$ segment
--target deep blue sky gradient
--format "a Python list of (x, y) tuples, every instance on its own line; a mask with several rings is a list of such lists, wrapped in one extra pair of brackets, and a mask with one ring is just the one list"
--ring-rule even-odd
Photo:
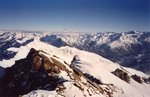
[(58, 30), (69, 29), (77, 31), (99, 32), (100, 31), (127, 31), (131, 30), (150, 31), (150, 0), (0, 0), (0, 29), (8, 29), (29, 30), (34, 30), (53, 31)]

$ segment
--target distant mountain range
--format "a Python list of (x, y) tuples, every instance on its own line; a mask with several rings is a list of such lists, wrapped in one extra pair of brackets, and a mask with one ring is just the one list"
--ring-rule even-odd
[(79, 49), (93, 52), (102, 56), (120, 64), (124, 66), (135, 68), (135, 69), (140, 70), (148, 74), (150, 74), (150, 32), (139, 32), (132, 31), (128, 32), (119, 33), (111, 32), (102, 33), (88, 34), (73, 34), (67, 35), (69, 34), (48, 35), (44, 37), (41, 38), (41, 41), (43, 41), (58, 47), (65, 46), (67, 46), (66, 45), (75, 47)]
[(54, 33), (38, 33), (34, 32), (26, 33), (24, 30), (23, 32), (19, 31), (0, 31), (6, 33), (1, 34), (0, 37), (0, 49), (1, 47), (0, 54), (0, 59), (7, 59), (12, 58), (15, 54), (15, 52), (11, 52), (6, 50), (7, 48), (12, 47), (19, 47), (33, 41), (35, 38), (52, 45), (58, 47), (66, 46), (75, 47), (81, 50), (85, 50), (88, 51), (93, 52), (111, 60), (112, 61), (120, 64), (124, 66), (134, 68), (138, 70), (142, 71), (148, 74), (150, 74), (150, 32), (139, 32), (135, 31), (125, 32), (118, 33), (120, 32), (115, 32), (95, 33), (73, 33), (69, 32), (63, 33), (64, 32)]
[[(100, 55), (85, 51), (77, 49), (73, 47), (65, 46), (59, 48), (51, 45), (44, 42), (40, 41), (41, 35), (17, 33), (15, 34), (5, 33), (3, 37), (8, 35), (8, 44), (10, 45), (8, 49), (2, 51), (11, 52), (15, 52), (15, 54), (9, 53), (5, 53), (1, 56), (8, 55), (4, 57), (0, 63), (0, 97), (149, 97), (150, 93), (150, 76), (139, 71), (134, 69), (124, 67), (105, 58), (100, 56)], [(10, 42), (13, 37), (17, 41)], [(32, 41), (27, 41), (32, 39), (33, 37), (35, 39)], [(13, 56), (9, 58), (9, 54)]]

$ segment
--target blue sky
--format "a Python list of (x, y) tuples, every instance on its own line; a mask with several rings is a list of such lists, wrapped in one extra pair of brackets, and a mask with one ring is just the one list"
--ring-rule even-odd
[(119, 31), (117, 32), (124, 31), (134, 30), (143, 31), (150, 31), (150, 0), (0, 0), (0, 29), (7, 29), (28, 30), (53, 31), (58, 30), (70, 29), (74, 31), (92, 32), (107, 31)]

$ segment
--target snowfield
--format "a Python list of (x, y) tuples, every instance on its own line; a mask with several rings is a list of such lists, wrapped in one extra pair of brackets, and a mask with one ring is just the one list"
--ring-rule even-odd
[[(73, 67), (77, 68), (84, 73), (85, 73), (89, 74), (102, 81), (102, 83), (109, 84), (113, 84), (116, 88), (115, 92), (113, 93), (113, 97), (149, 97), (150, 93), (150, 84), (145, 82), (141, 83), (141, 84), (132, 79), (131, 79), (130, 83), (128, 83), (111, 73), (117, 69), (117, 68), (125, 70), (128, 74), (130, 76), (135, 74), (141, 77), (143, 77), (148, 78), (149, 76), (141, 72), (134, 69), (124, 67), (120, 65), (102, 57), (96, 54), (89, 52), (88, 52), (71, 47), (66, 46), (58, 48), (43, 42), (42, 42), (37, 38), (38, 39), (34, 39), (34, 41), (24, 46), (20, 46), (19, 48), (12, 47), (8, 49), (10, 51), (17, 52), (17, 53), (14, 57), (9, 60), (4, 60), (0, 61), (0, 66), (4, 67), (8, 67), (12, 66), (15, 62), (17, 60), (25, 58), (29, 52), (30, 48), (34, 48), (38, 50), (42, 50), (47, 53), (50, 56), (56, 55), (59, 59), (60, 61), (64, 61), (69, 64), (75, 66)], [(59, 95), (57, 95), (56, 91), (36, 90), (33, 91), (23, 96), (24, 97), (62, 97)], [(67, 87), (68, 87), (64, 92), (65, 96), (68, 97), (84, 97), (84, 96), (80, 90), (76, 87), (69, 83), (68, 83), (63, 84)], [(76, 61), (78, 62), (72, 62), (74, 56), (78, 56), (79, 60)], [(102, 94), (100, 95), (94, 95), (91, 97), (104, 97), (106, 96)], [(61, 74), (64, 76), (65, 76), (65, 74)]]
[(52, 45), (58, 47), (68, 46), (77, 48), (81, 50), (89, 51), (95, 53), (108, 59), (123, 66), (134, 68), (143, 72), (147, 74), (150, 74), (150, 47), (150, 33), (148, 32), (131, 31), (127, 32), (109, 32), (89, 33), (83, 33), (63, 32), (43, 32), (45, 33), (39, 32), (21, 31), (17, 31), (13, 30), (15, 31), (0, 31), (1, 32), (0, 37), (0, 60), (13, 58), (15, 56), (16, 52), (9, 52), (5, 49), (7, 49), (11, 47), (19, 47), (23, 45), (25, 45), (31, 42), (35, 39), (39, 40)]
[[(101, 87), (109, 91), (112, 91), (112, 96), (115, 97), (150, 97), (150, 76), (140, 71), (127, 67), (120, 65), (119, 63), (113, 62), (97, 54), (87, 51), (92, 51), (95, 46), (95, 50), (97, 50), (100, 48), (107, 48), (108, 45), (112, 51), (113, 49), (115, 53), (119, 53), (117, 51), (123, 48), (123, 52), (129, 53), (128, 51), (133, 49), (134, 48), (133, 44), (141, 44), (141, 39), (142, 42), (147, 44), (146, 48), (143, 51), (144, 53), (136, 54), (139, 56), (132, 56), (132, 55), (120, 57), (119, 61), (125, 59), (122, 61), (128, 60), (133, 57), (140, 62), (144, 62), (141, 60), (145, 60), (146, 64), (150, 64), (148, 58), (144, 55), (147, 50), (150, 46), (149, 45), (149, 35), (146, 31), (144, 34), (139, 32), (135, 32), (125, 33), (121, 33), (117, 34), (112, 32), (107, 34), (101, 33), (88, 34), (82, 33), (69, 33), (71, 34), (66, 33), (62, 34), (63, 33), (38, 33), (14, 32), (10, 32), (4, 33), (0, 35), (0, 44), (0, 79), (3, 74), (4, 70), (2, 67), (6, 68), (14, 65), (16, 60), (25, 59), (28, 54), (31, 48), (33, 48), (37, 50), (41, 50), (47, 53), (47, 54), (42, 53), (49, 58), (56, 58), (60, 62), (65, 62), (68, 70), (73, 71), (70, 67), (74, 68), (78, 70), (87, 75), (91, 78), (100, 80), (102, 84)], [(65, 72), (60, 72), (60, 76), (70, 81), (68, 82), (64, 82), (64, 86), (67, 87), (63, 92), (63, 96), (67, 97), (110, 97), (104, 93), (104, 94), (93, 94), (89, 96), (87, 91), (82, 91), (74, 85), (72, 81)], [(21, 97), (64, 97), (61, 95), (59, 95), (56, 90), (50, 91), (38, 89), (30, 92)], [(130, 76), (130, 82), (125, 81), (124, 76)], [(118, 69), (126, 75), (122, 74), (120, 79), (120, 72), (114, 72)], [(103, 49), (100, 51), (107, 54), (108, 49)], [(141, 82), (136, 81), (139, 76)], [(87, 89), (87, 87), (83, 85), (84, 89)], [(136, 78), (132, 76), (137, 74)], [(84, 78), (81, 80), (86, 82)], [(146, 42), (143, 42), (143, 37)], [(129, 49), (129, 48), (133, 46), (133, 48)], [(146, 66), (141, 68), (147, 68)], [(109, 54), (113, 53), (108, 52)], [(120, 54), (122, 54), (122, 50), (121, 52)]]

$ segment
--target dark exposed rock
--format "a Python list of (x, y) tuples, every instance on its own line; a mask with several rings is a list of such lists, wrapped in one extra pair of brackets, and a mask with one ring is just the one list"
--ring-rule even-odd
[(80, 59), (78, 55), (75, 55), (73, 58), (72, 62), (79, 61), (80, 61)]
[(89, 74), (85, 73), (84, 76), (89, 79), (89, 80), (98, 84), (102, 84), (101, 80), (96, 78), (93, 76)]
[(148, 78), (142, 77), (143, 81), (148, 84), (149, 82), (150, 84), (150, 80)]
[[(19, 97), (32, 91), (33, 90), (41, 89), (44, 90), (55, 91), (60, 95), (64, 96), (63, 93), (67, 87), (65, 87), (64, 83), (70, 83), (70, 84), (75, 86), (76, 87), (84, 94), (85, 91), (88, 92), (88, 95), (99, 94), (105, 94), (110, 96), (108, 97), (112, 97), (113, 90), (106, 84), (104, 84), (102, 85), (108, 88), (104, 89), (101, 86), (101, 81), (93, 76), (88, 74), (84, 74), (79, 70), (75, 68), (70, 68), (67, 63), (66, 65), (63, 60), (62, 62), (58, 60), (57, 61), (57, 56), (55, 57), (51, 57), (49, 58), (44, 51), (38, 50), (38, 51), (32, 48), (26, 58), (16, 61), (14, 65), (5, 69), (4, 68), (0, 68), (1, 71), (5, 71), (4, 72), (0, 77), (0, 97)], [(66, 78), (67, 75), (67, 80)]]
[(121, 79), (129, 83), (130, 81), (130, 76), (124, 71), (118, 68), (113, 72), (112, 73)]
[(18, 95), (22, 95), (27, 93), (31, 91), (32, 90), (39, 89), (43, 89), (52, 90), (56, 88), (58, 84), (59, 84), (64, 81), (66, 81), (62, 78), (59, 78), (56, 74), (60, 73), (60, 71), (58, 67), (50, 62), (50, 60), (44, 55), (37, 53), (39, 52), (34, 49), (31, 49), (27, 57), (27, 58), (16, 61), (14, 65), (11, 67), (5, 69), (5, 74), (0, 82), (0, 87), (1, 85), (0, 92), (1, 96), (0, 97), (18, 97)]
[(5, 74), (5, 68), (4, 68), (0, 66), (0, 84), (1, 82), (1, 81), (3, 78)]
[(141, 84), (142, 82), (142, 78), (139, 76), (135, 74), (135, 75), (130, 76), (137, 82)]
[(150, 84), (150, 77), (147, 78), (149, 79), (147, 79)]

